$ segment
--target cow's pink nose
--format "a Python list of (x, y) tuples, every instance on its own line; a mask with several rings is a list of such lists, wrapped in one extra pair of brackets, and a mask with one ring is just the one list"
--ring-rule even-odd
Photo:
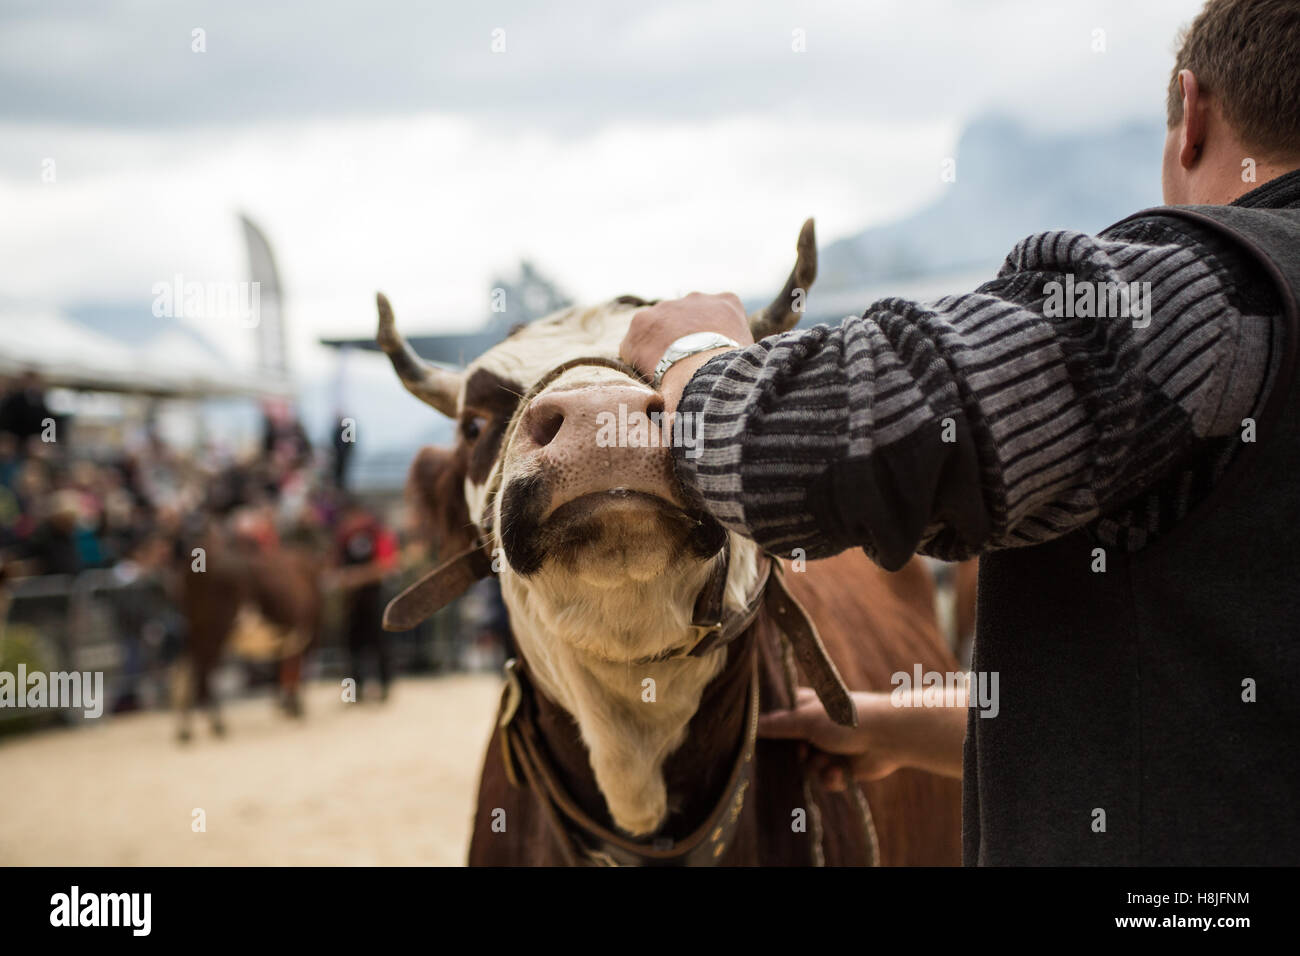
[(656, 422), (663, 411), (662, 397), (648, 390), (632, 386), (591, 386), (546, 394), (538, 398), (530, 405), (521, 424), (524, 436), (539, 448), (549, 446), (558, 439), (585, 443), (597, 440), (600, 429), (620, 421), (636, 423), (643, 418), (648, 425)]
[(521, 418), (512, 453), (528, 457), (550, 480), (552, 493), (551, 509), (585, 494), (622, 488), (672, 498), (670, 435), (662, 429), (662, 397), (646, 388), (630, 385), (599, 385), (546, 393), (532, 402)]

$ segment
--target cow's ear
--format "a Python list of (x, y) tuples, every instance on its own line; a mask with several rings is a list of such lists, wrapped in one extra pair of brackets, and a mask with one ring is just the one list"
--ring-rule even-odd
[(441, 559), (460, 552), (473, 544), (476, 534), (471, 522), (464, 494), (464, 484), (468, 465), (466, 448), (461, 444), (451, 449), (429, 446), (421, 449), (411, 467), (408, 477), (406, 491), (415, 519), (418, 535), (429, 544), (432, 553)]

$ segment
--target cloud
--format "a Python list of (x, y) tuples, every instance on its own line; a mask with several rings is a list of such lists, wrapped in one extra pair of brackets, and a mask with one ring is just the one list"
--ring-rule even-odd
[[(1173, 31), (1196, 12), (1197, 0), (1052, 4), (1031, 0), (759, 3), (734, 0), (457, 4), (411, 0), (285, 6), (242, 0), (180, 4), (158, 0), (93, 4), (40, 0), (0, 7), (0, 262), (0, 299), (47, 304), (93, 299), (148, 302), (151, 285), (175, 275), (218, 281), (244, 278), (246, 265), (235, 213), (246, 210), (265, 227), (280, 257), (298, 364), (317, 335), (368, 335), (375, 288), (385, 288), (412, 329), (464, 328), (485, 316), (490, 275), (529, 255), (581, 299), (726, 288), (753, 293), (778, 286), (787, 271), (799, 222), (814, 214), (823, 242), (902, 214), (938, 190), (937, 162), (950, 153), (964, 120), (994, 108), (1043, 126), (1107, 124), (1160, 111)], [(205, 30), (206, 53), (191, 52), (194, 29)], [(45, 160), (54, 160), (57, 182), (41, 181)], [(505, 52), (491, 52), (495, 29), (504, 29)], [(1094, 52), (1094, 30), (1104, 30), (1105, 52)]]
[[(35, 154), (50, 146), (57, 156), (57, 182), (43, 183), (36, 164), (21, 183), (0, 183), (0, 203), (24, 229), (0, 231), (0, 258), (8, 264), (0, 294), (39, 302), (93, 299), (149, 302), (151, 285), (180, 273), (189, 281), (234, 281), (245, 277), (246, 263), (234, 213), (247, 209), (264, 228), (277, 250), (293, 326), (306, 334), (368, 334), (376, 287), (389, 293), (408, 325), (426, 330), (475, 326), (488, 314), (490, 276), (527, 255), (584, 301), (630, 293), (659, 297), (698, 288), (777, 289), (789, 270), (799, 224), (815, 215), (824, 240), (856, 230), (862, 222), (897, 215), (939, 191), (939, 161), (951, 152), (957, 129), (949, 124), (903, 127), (739, 117), (714, 123), (617, 124), (580, 139), (536, 133), (500, 134), (454, 118), (423, 116), (395, 120), (341, 120), (248, 129), (230, 136), (139, 134), (136, 152), (117, 155), (118, 134), (58, 135), (0, 126), (0, 139)], [(86, 165), (107, 154), (105, 168), (86, 173)]]
[[(921, 122), (998, 107), (1049, 117), (1063, 111), (1076, 119), (1139, 109), (1143, 96), (1158, 96), (1168, 71), (1172, 30), (1198, 10), (1198, 0), (1103, 1), (1064, 4), (1021, 0), (912, 0), (902, 3), (663, 0), (647, 3), (576, 0), (555, 4), (403, 0), (285, 5), (239, 0), (109, 2), (91, 5), (40, 0), (8, 6), (0, 14), (0, 118), (156, 128), (242, 124), (263, 119), (436, 112), (554, 130), (578, 131), (625, 120), (693, 120), (761, 109), (775, 115)], [(1094, 29), (1106, 30), (1107, 51), (1100, 56), (1091, 48)], [(204, 30), (206, 52), (192, 52), (195, 29)], [(496, 30), (503, 31), (504, 51), (492, 52)]]

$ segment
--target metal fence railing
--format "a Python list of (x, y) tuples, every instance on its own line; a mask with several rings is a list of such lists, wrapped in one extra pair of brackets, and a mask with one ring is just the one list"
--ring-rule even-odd
[[(169, 705), (173, 666), (183, 654), (187, 624), (159, 577), (126, 577), (113, 569), (96, 569), (73, 575), (56, 575), (13, 579), (0, 588), (0, 671), (15, 674), (22, 663), (27, 673), (86, 672), (103, 673), (104, 713)], [(490, 585), (485, 583), (410, 632), (388, 635), (388, 650), (393, 674), (499, 668), (499, 649), (479, 638), (485, 621), (492, 619)], [(325, 595), (322, 635), (308, 658), (308, 676), (349, 676), (352, 664), (338, 592)], [(71, 722), (84, 716), (81, 710), (46, 706), (40, 711), (0, 706), (0, 730), (17, 719), (26, 723)], [(273, 683), (275, 665), (247, 663), (236, 668), (236, 686), (246, 686), (259, 678)], [(393, 581), (385, 589), (385, 601), (409, 581)], [(374, 676), (372, 659), (367, 669)]]
[[(104, 711), (156, 704), (166, 693), (165, 670), (168, 655), (175, 655), (179, 641), (178, 618), (159, 581), (145, 578), (126, 579), (112, 570), (90, 570), (74, 576), (59, 575), (23, 578), (6, 583), (6, 594), (0, 602), (0, 670), (15, 674), (19, 664), (29, 673), (103, 673)], [(40, 722), (42, 717), (69, 722), (84, 715), (80, 709), (55, 706), (52, 700), (38, 713), (19, 707), (0, 708), (0, 721)]]

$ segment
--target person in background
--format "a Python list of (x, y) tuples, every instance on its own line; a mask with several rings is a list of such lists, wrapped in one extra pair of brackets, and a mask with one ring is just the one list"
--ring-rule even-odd
[(22, 463), (20, 455), (20, 443), (16, 435), (7, 431), (0, 430), (0, 486), (12, 489), (15, 482)]
[(340, 412), (335, 415), (336, 424), (333, 439), (332, 474), (334, 485), (341, 490), (346, 490), (348, 469), (356, 446), (350, 431), (344, 427), (345, 416)]
[(23, 373), (16, 388), (0, 401), (0, 432), (13, 435), (22, 443), (44, 431), (46, 420), (56, 418), (45, 403), (44, 391), (39, 376), (30, 370)]
[(99, 545), (92, 532), (81, 524), (82, 513), (78, 493), (65, 489), (55, 493), (49, 500), (47, 517), (37, 528), (26, 545), (23, 564), (25, 572), (40, 575), (63, 574), (73, 575), (88, 568), (98, 566), (102, 561)]
[(345, 500), (335, 535), (337, 568), (332, 576), (332, 584), (345, 591), (344, 614), (352, 676), (356, 682), (356, 700), (362, 700), (365, 671), (362, 658), (368, 650), (374, 655), (380, 684), (380, 700), (387, 700), (391, 679), (388, 638), (382, 627), (382, 580), (398, 566), (398, 548), (396, 536), (357, 498), (349, 496)]
[(19, 455), (19, 443), (15, 436), (7, 432), (0, 432), (0, 559), (18, 540), (17, 525), (22, 515), (22, 507), (16, 488), (21, 471), (22, 461)]

